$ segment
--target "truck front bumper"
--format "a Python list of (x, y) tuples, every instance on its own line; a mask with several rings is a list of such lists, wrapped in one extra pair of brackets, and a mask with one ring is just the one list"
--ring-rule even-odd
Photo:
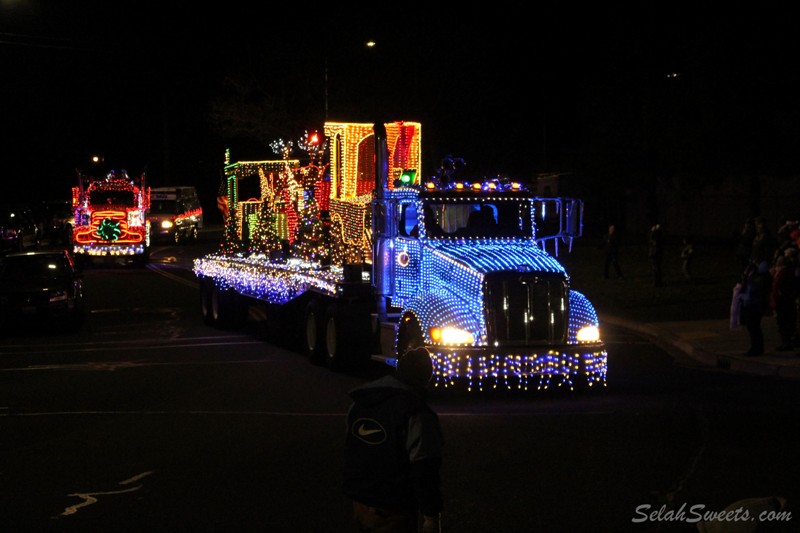
[(146, 251), (146, 247), (142, 244), (123, 244), (119, 245), (95, 243), (84, 244), (74, 243), (73, 250), (75, 254), (82, 254), (90, 256), (128, 256), (143, 255)]
[(426, 346), (434, 357), (434, 379), (437, 387), (454, 385), (458, 381), (466, 381), (468, 388), (495, 388), (499, 386), (510, 388), (541, 388), (564, 387), (571, 388), (587, 386), (605, 387), (607, 371), (607, 351), (602, 343), (587, 343), (555, 346), (506, 348), (474, 347)]

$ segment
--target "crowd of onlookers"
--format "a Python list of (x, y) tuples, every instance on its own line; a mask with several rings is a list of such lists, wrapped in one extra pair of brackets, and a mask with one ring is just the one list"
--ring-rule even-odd
[(741, 282), (741, 324), (746, 326), (750, 337), (750, 346), (745, 355), (758, 356), (764, 354), (764, 341), (761, 321), (763, 317), (772, 317), (776, 320), (780, 337), (780, 343), (776, 351), (790, 351), (800, 345), (798, 321), (800, 314), (800, 266), (798, 252), (800, 248), (800, 222), (797, 217), (788, 217), (773, 235), (763, 217), (753, 217), (746, 220), (742, 229), (737, 254), (742, 263), (743, 271)]

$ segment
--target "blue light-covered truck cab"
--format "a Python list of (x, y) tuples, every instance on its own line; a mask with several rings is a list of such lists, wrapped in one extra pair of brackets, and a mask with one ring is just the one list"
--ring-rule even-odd
[(385, 308), (379, 301), (378, 318), (382, 324), (393, 324), (393, 346), (388, 346), (385, 334), (383, 351), (401, 355), (410, 348), (424, 344), (435, 356), (437, 379), (444, 385), (463, 378), (476, 388), (501, 383), (522, 387), (556, 385), (605, 385), (607, 355), (599, 333), (599, 322), (592, 304), (580, 293), (570, 288), (569, 275), (555, 257), (544, 250), (548, 242), (557, 250), (558, 242), (569, 243), (581, 234), (582, 206), (580, 200), (538, 197), (525, 190), (521, 183), (496, 180), (445, 182), (434, 180), (404, 187), (400, 182), (391, 191), (385, 183), (376, 183), (377, 194), (373, 211), (376, 234), (373, 261), (373, 280), (377, 292), (385, 297)]

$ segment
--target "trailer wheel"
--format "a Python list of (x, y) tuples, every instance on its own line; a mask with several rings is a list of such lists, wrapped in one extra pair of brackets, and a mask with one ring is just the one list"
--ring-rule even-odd
[(312, 300), (305, 308), (305, 314), (303, 324), (303, 338), (305, 354), (313, 364), (321, 364), (325, 359), (325, 348), (323, 324), (323, 312), (321, 304), (317, 301)]
[(210, 279), (206, 279), (202, 286), (201, 295), (201, 309), (204, 323), (220, 329), (237, 328), (242, 326), (246, 320), (248, 308), (246, 301), (231, 289), (221, 289)]
[(215, 326), (216, 319), (218, 315), (218, 311), (214, 311), (216, 307), (218, 310), (218, 302), (215, 303), (216, 298), (215, 294), (216, 290), (213, 280), (207, 278), (203, 278), (200, 285), (201, 307), (201, 313), (203, 321), (206, 325)]

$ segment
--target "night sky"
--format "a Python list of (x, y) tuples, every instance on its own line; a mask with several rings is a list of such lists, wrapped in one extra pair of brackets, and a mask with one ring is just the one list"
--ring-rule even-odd
[[(233, 160), (277, 158), (268, 145), (277, 138), (294, 139), (324, 123), (326, 95), (329, 119), (342, 121), (417, 120), (423, 123), (424, 174), (429, 175), (446, 154), (463, 158), (474, 175), (505, 174), (528, 180), (540, 172), (570, 172), (611, 183), (681, 172), (709, 177), (734, 173), (797, 173), (798, 135), (798, 35), (789, 12), (746, 11), (704, 14), (669, 3), (669, 9), (609, 7), (589, 13), (581, 4), (542, 9), (525, 2), (496, 2), (460, 10), (405, 3), (392, 9), (364, 4), (349, 10), (284, 3), (279, 8), (226, 1), (213, 9), (189, 2), (0, 0), (0, 119), (2, 123), (2, 178), (10, 193), (34, 196), (47, 189), (52, 197), (67, 196), (77, 169), (91, 171), (90, 156), (102, 154), (106, 166), (137, 174), (146, 169), (151, 185), (196, 184), (203, 194), (217, 185), (225, 148), (231, 148)], [(371, 38), (378, 44), (371, 50), (363, 45)]]

